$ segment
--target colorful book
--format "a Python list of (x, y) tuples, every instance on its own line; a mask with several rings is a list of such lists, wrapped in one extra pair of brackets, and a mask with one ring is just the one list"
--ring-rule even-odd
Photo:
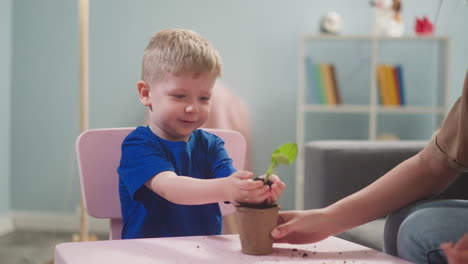
[(387, 89), (386, 73), (385, 66), (383, 65), (378, 65), (377, 68), (377, 77), (379, 89), (379, 95), (381, 105), (383, 105), (385, 106), (390, 104), (388, 94), (387, 92), (388, 88)]
[(332, 86), (334, 90), (335, 98), (337, 104), (341, 104), (341, 97), (339, 91), (336, 72), (334, 64), (331, 64), (330, 67), (332, 79)]
[(400, 85), (400, 83), (398, 79), (398, 75), (397, 71), (398, 71), (396, 66), (393, 66), (392, 69), (393, 73), (392, 74), (394, 79), (395, 87), (396, 97), (396, 101), (397, 105), (401, 105)]
[(403, 75), (403, 70), (401, 65), (396, 65), (396, 72), (399, 85), (400, 105), (406, 105), (406, 103), (404, 91), (405, 91)]
[(321, 70), (320, 64), (315, 64), (314, 70), (315, 68), (315, 73), (316, 89), (318, 92), (318, 97), (319, 101), (321, 104), (325, 104), (327, 103), (326, 99), (325, 90), (323, 82), (323, 76)]
[(398, 105), (398, 101), (397, 97), (398, 97), (393, 68), (391, 65), (385, 65), (386, 77), (388, 92), (390, 100), (389, 100), (390, 105)]
[(323, 64), (323, 62), (320, 66), (324, 82), (323, 81), (324, 84), (326, 99), (327, 104), (336, 104), (336, 98), (334, 94), (333, 83), (331, 72), (329, 64)]

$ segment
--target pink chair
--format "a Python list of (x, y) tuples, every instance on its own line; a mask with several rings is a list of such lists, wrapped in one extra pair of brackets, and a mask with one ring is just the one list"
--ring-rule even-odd
[[(122, 128), (94, 129), (83, 132), (77, 139), (76, 144), (77, 157), (81, 187), (81, 192), (83, 199), (83, 205), (88, 214), (97, 218), (106, 218), (110, 219), (110, 239), (121, 239), (122, 224), (119, 191), (119, 177), (117, 171), (120, 162), (121, 152), (121, 144), (125, 138), (134, 128)], [(230, 130), (218, 129), (205, 129), (205, 130), (218, 136), (225, 141), (225, 147), (229, 155), (233, 160), (233, 166), (241, 171), (244, 167), (245, 156), (246, 150), (246, 142), (243, 136), (238, 132)], [(222, 214), (225, 215), (235, 212), (234, 206), (227, 204), (219, 203)]]

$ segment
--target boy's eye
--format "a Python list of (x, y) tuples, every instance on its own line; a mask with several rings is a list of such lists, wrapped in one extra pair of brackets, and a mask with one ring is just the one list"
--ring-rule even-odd
[(201, 97), (200, 100), (205, 101), (209, 101), (210, 99), (210, 97)]
[(182, 99), (185, 98), (185, 95), (182, 94), (178, 94), (173, 96), (178, 99)]

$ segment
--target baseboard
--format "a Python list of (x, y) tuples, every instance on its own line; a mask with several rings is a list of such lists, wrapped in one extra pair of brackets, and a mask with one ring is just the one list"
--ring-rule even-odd
[[(15, 211), (17, 212), (13, 212), (13, 225), (14, 229), (19, 230), (49, 231), (70, 232), (74, 232), (79, 233), (80, 229), (79, 221), (80, 222), (79, 214), (67, 213), (43, 212)], [(99, 233), (109, 233), (109, 220), (105, 219), (99, 219), (89, 216), (89, 231)]]
[(0, 215), (0, 235), (2, 235), (10, 232), (14, 230), (12, 218), (10, 214), (4, 214)]

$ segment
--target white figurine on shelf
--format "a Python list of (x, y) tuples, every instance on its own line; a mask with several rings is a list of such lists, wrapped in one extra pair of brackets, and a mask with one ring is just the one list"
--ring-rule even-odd
[(402, 4), (400, 0), (373, 0), (369, 3), (375, 8), (374, 21), (374, 34), (382, 36), (386, 36), (397, 37), (402, 36), (404, 31), (404, 25), (402, 21), (400, 13)]
[(337, 13), (332, 11), (325, 14), (322, 18), (320, 22), (320, 32), (326, 34), (331, 34), (336, 35), (340, 34), (342, 27), (342, 20), (341, 16)]

